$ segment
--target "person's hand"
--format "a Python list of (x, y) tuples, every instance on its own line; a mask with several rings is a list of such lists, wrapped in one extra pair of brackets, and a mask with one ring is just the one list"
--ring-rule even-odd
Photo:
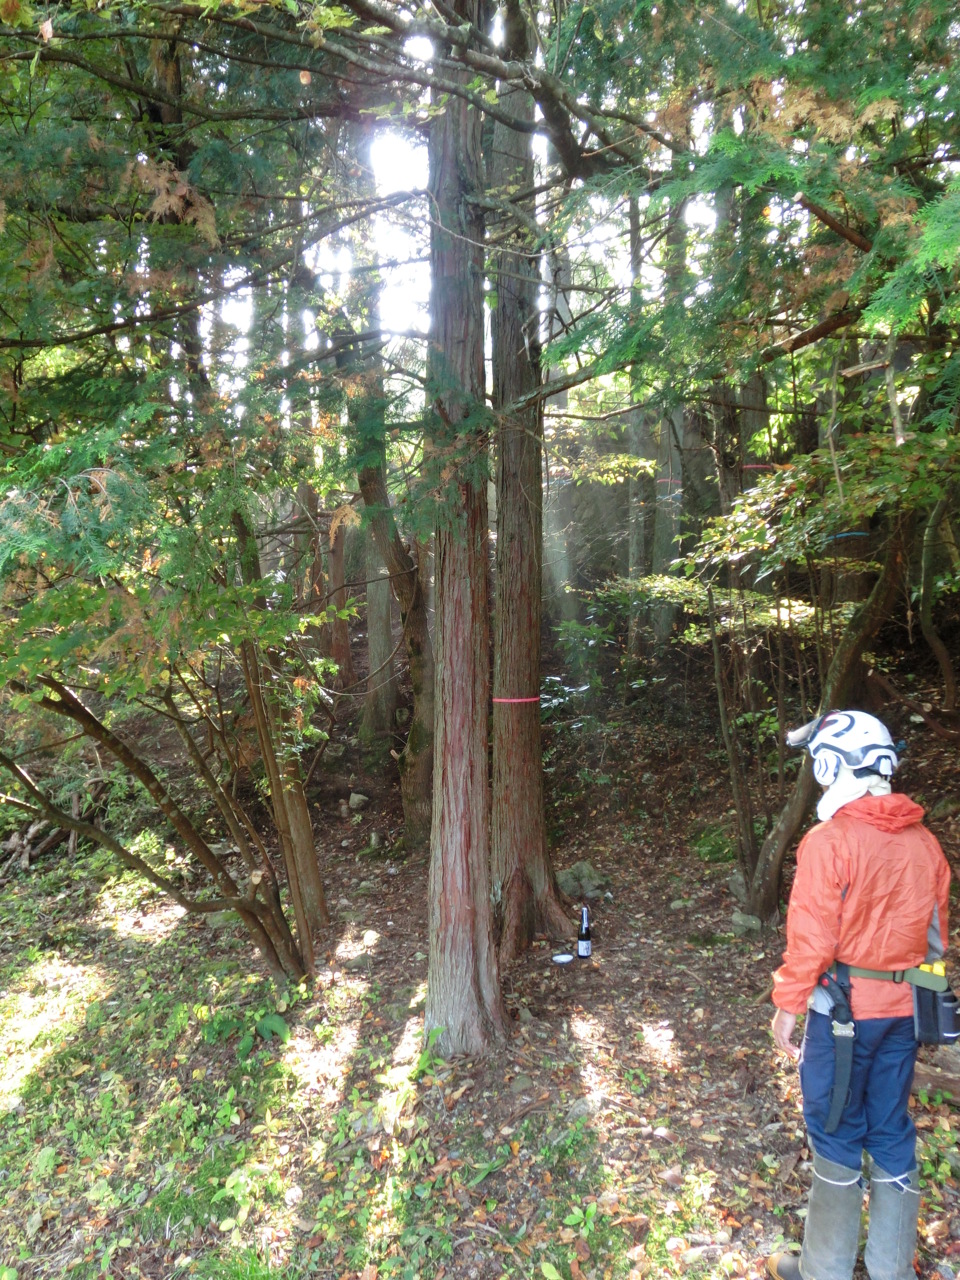
[(773, 1036), (776, 1046), (793, 1060), (797, 1060), (800, 1055), (800, 1049), (792, 1043), (792, 1037), (796, 1027), (797, 1015), (778, 1008), (772, 1024)]

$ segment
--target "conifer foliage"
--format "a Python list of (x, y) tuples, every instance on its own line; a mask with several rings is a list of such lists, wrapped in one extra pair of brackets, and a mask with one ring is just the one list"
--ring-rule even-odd
[[(535, 696), (536, 666), (513, 651), (507, 604), (523, 604), (528, 651), (540, 624), (540, 440), (568, 493), (630, 479), (631, 647), (660, 649), (677, 636), (679, 568), (731, 598), (747, 588), (830, 615), (817, 672), (824, 696), (842, 700), (855, 686), (862, 654), (913, 573), (923, 632), (941, 668), (947, 715), (957, 707), (952, 655), (936, 634), (935, 606), (959, 585), (954, 521), (960, 481), (960, 133), (954, 101), (958, 35), (953, 4), (713, 4), (399, 5), (386, 0), (49, 8), (10, 0), (0, 14), (0, 636), (4, 766), (15, 803), (106, 844), (193, 910), (236, 909), (275, 974), (311, 972), (327, 917), (307, 797), (308, 759), (324, 740), (317, 709), (332, 681), (327, 630), (350, 611), (341, 581), (324, 583), (325, 494), (349, 514), (358, 482), (400, 603), (420, 711), (402, 763), (434, 761), (429, 1024), (446, 1029), (447, 1048), (479, 1049), (503, 1033), (494, 934), (510, 956), (562, 915), (536, 797), (535, 827), (511, 828), (508, 751), (520, 748), (537, 775), (535, 710), (496, 703), (492, 805), (488, 777), (489, 630), (487, 478), (499, 475), (496, 694)], [(85, 782), (94, 746), (113, 758), (204, 874), (186, 888), (149, 852), (69, 811), (64, 799)], [(376, 318), (380, 262), (355, 246), (394, 212), (414, 213), (432, 288), (430, 333), (387, 334)], [(758, 842), (749, 803), (739, 816), (748, 903), (764, 917), (776, 909), (780, 868), (813, 786), (803, 771), (789, 800), (780, 773), (781, 811)], [(366, 130), (430, 139), (430, 189), (378, 193), (369, 173), (358, 183), (356, 137)], [(423, 548), (435, 534), (436, 635), (428, 632)], [(735, 605), (712, 616), (715, 643), (736, 649)], [(493, 385), (484, 371), (484, 305), (493, 317)], [(387, 486), (403, 471), (405, 544)], [(404, 793), (424, 837), (428, 800)], [(333, 269), (324, 254), (349, 248), (352, 267)], [(840, 540), (856, 538), (865, 554), (837, 559)], [(738, 744), (728, 739), (736, 793)]]

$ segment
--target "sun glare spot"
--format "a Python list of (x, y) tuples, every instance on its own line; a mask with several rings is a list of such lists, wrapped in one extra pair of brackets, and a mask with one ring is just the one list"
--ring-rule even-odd
[(58, 1047), (68, 1027), (82, 1017), (89, 1003), (106, 992), (107, 982), (103, 971), (94, 965), (73, 965), (52, 954), (30, 966), (24, 971), (16, 987), (0, 994), (0, 1062), (4, 1063), (0, 1077), (0, 1116), (18, 1104), (20, 1092), (26, 1081)]
[(301, 1035), (297, 1037), (296, 1054), (287, 1058), (288, 1065), (297, 1072), (307, 1092), (318, 1097), (325, 1107), (337, 1107), (343, 1102), (345, 1082), (359, 1044), (359, 1027), (355, 1024), (339, 1024), (335, 1029), (328, 1023), (320, 1023), (313, 1027), (309, 1040)]
[(579, 1067), (584, 1096), (599, 1102), (611, 1086), (602, 1064), (610, 1059), (603, 1049), (605, 1042), (605, 1036), (602, 1024), (594, 1018), (587, 1015), (573, 1015), (570, 1019), (570, 1029), (573, 1036), (591, 1051), (584, 1055)]
[(432, 42), (429, 38), (422, 36), (415, 36), (405, 41), (404, 50), (411, 57), (422, 62), (430, 62), (434, 55), (434, 47)]
[(643, 1044), (637, 1051), (650, 1061), (672, 1069), (680, 1066), (680, 1058), (675, 1045), (675, 1033), (666, 1022), (642, 1024)]
[[(392, 1057), (394, 1064), (400, 1065), (414, 1060), (420, 1052), (422, 1035), (422, 1019), (420, 1015), (412, 1015), (406, 1022), (403, 1033), (393, 1051)], [(426, 984), (422, 983), (413, 997), (411, 1004), (417, 1004), (425, 997), (426, 989)]]

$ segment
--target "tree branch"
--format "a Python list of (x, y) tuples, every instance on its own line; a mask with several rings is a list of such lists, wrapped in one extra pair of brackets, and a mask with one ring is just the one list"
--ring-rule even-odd
[(844, 239), (866, 253), (871, 252), (873, 247), (872, 242), (855, 230), (842, 222), (827, 210), (810, 200), (802, 193), (797, 193), (793, 198), (799, 205), (812, 214), (815, 218)]
[(3, 796), (3, 801), (34, 814), (43, 813), (60, 827), (72, 831), (101, 845), (113, 853), (130, 869), (136, 871), (156, 887), (168, 894), (186, 910), (192, 913), (210, 913), (228, 908), (255, 911), (257, 904), (251, 900), (226, 896), (201, 902), (189, 898), (180, 891), (175, 884), (156, 872), (142, 859), (128, 850), (113, 837), (95, 825), (74, 817), (53, 804), (14, 759), (0, 751), (0, 765), (16, 778), (36, 803), (32, 805), (8, 795)]
[(780, 356), (790, 354), (805, 347), (858, 320), (862, 313), (860, 308), (851, 308), (839, 312), (788, 339), (769, 347), (759, 355), (758, 364), (763, 365), (771, 362)]

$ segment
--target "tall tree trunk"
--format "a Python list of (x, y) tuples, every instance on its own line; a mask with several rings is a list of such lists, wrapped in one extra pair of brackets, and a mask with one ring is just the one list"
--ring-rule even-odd
[[(348, 603), (345, 582), (345, 545), (348, 522), (345, 509), (341, 507), (331, 522), (329, 538), (329, 583), (330, 591), (329, 608), (342, 612)], [(347, 688), (355, 684), (356, 680), (352, 659), (347, 617), (333, 616), (330, 623), (332, 645), (331, 655), (338, 667), (337, 683), (340, 688)]]
[[(416, 546), (416, 558), (411, 555), (396, 526), (387, 485), (385, 402), (382, 365), (378, 354), (367, 359), (353, 346), (338, 356), (338, 368), (349, 370), (354, 365), (364, 380), (359, 394), (352, 395), (347, 405), (350, 419), (364, 445), (364, 465), (359, 469), (358, 478), (372, 537), (399, 608), (413, 701), (411, 718), (403, 749), (397, 760), (404, 817), (404, 845), (409, 852), (420, 853), (429, 849), (432, 807), (434, 720), (434, 657), (429, 625), (427, 579), (428, 541)], [(375, 136), (373, 128), (349, 125), (349, 144), (358, 158), (357, 177), (360, 194), (372, 198), (375, 194), (370, 146)], [(376, 284), (365, 286), (361, 308), (377, 328), (380, 307)], [(365, 246), (356, 250), (364, 260), (376, 265), (372, 251)]]
[[(247, 639), (240, 646), (245, 681), (253, 712), (260, 749), (270, 791), (271, 802), (288, 878), (304, 962), (308, 973), (315, 970), (314, 936), (329, 925), (329, 915), (319, 869), (312, 823), (297, 757), (283, 748), (282, 717), (272, 690), (277, 676), (273, 666), (262, 657), (253, 641)], [(234, 515), (242, 577), (247, 584), (260, 581), (261, 574), (255, 539), (242, 514), (238, 512)], [(266, 608), (265, 600), (259, 599), (257, 607)]]
[[(534, 210), (522, 207), (511, 231), (509, 211), (497, 218), (498, 241), (510, 240), (494, 256), (491, 273), (497, 297), (492, 315), (494, 411), (498, 412), (496, 486), (497, 499), (492, 732), (492, 814), (491, 833), (492, 887), (501, 966), (528, 947), (537, 933), (561, 936), (571, 931), (548, 850), (544, 806), (539, 700), (542, 567), (542, 411), (539, 403), (519, 414), (507, 416), (506, 407), (539, 386), (539, 262), (529, 225)], [(491, 186), (501, 200), (534, 184), (530, 138), (498, 122), (494, 126)], [(518, 0), (508, 0), (505, 9), (505, 43), (510, 56), (522, 60), (528, 53), (527, 27)], [(501, 91), (500, 104), (508, 116), (534, 121), (533, 99), (523, 88), (509, 87)]]
[[(661, 416), (655, 475), (656, 500), (652, 553), (652, 572), (661, 575), (670, 573), (672, 561), (680, 554), (677, 540), (680, 534), (683, 493), (682, 456), (678, 441), (679, 433), (683, 431), (684, 409), (677, 408)], [(669, 641), (677, 616), (677, 607), (667, 601), (656, 601), (651, 607), (651, 621), (655, 646), (661, 647)]]
[(370, 748), (384, 744), (396, 729), (397, 683), (394, 661), (394, 643), (392, 629), (392, 599), (389, 579), (384, 568), (383, 560), (371, 530), (367, 529), (365, 535), (367, 649), (368, 653), (368, 678), (360, 728), (361, 740)]
[[(448, 499), (441, 505), (436, 536), (436, 731), (429, 901), (430, 948), (424, 1031), (438, 1030), (441, 1053), (480, 1053), (505, 1034), (506, 1016), (500, 992), (490, 899), (489, 788), (487, 738), (489, 687), (489, 644), (486, 477), (477, 462), (483, 446), (484, 366), (482, 293), (483, 285), (483, 218), (478, 205), (468, 200), (481, 194), (480, 129), (476, 110), (451, 97), (431, 123), (430, 146), (432, 317), (429, 368), (436, 418), (458, 460), (444, 468)], [(476, 23), (477, 0), (456, 0), (456, 18)]]
[[(677, 541), (680, 532), (683, 497), (683, 479), (681, 442), (683, 438), (685, 410), (681, 407), (676, 407), (661, 415), (655, 475), (655, 510), (652, 555), (652, 570), (654, 574), (666, 574), (679, 553)], [(687, 269), (686, 259), (687, 237), (684, 216), (685, 202), (681, 200), (669, 212), (669, 226), (664, 239), (663, 266), (665, 296), (682, 297)], [(654, 602), (651, 613), (654, 644), (661, 649), (670, 637), (678, 615), (677, 606), (665, 601)], [(679, 175), (683, 161), (675, 154), (672, 167)], [(687, 121), (682, 133), (687, 134), (690, 126)]]
[[(574, 508), (575, 486), (568, 478), (550, 478), (548, 457), (547, 462), (547, 494), (543, 513), (544, 527), (544, 602), (549, 624), (576, 620), (580, 612), (580, 596), (572, 589), (577, 579), (576, 526)], [(542, 256), (543, 285), (548, 296), (542, 327), (542, 338), (547, 342), (562, 335), (572, 324), (571, 296), (573, 271), (568, 249), (562, 241), (554, 241)], [(544, 407), (560, 413), (568, 407), (568, 392), (561, 390), (550, 397)], [(548, 143), (548, 171), (558, 177), (563, 168), (553, 145)], [(544, 369), (545, 380), (563, 373), (562, 367)]]
[[(636, 363), (630, 366), (630, 389), (632, 408), (632, 419), (627, 438), (629, 451), (636, 461), (636, 469), (631, 471), (628, 486), (628, 553), (627, 574), (630, 581), (635, 582), (650, 572), (652, 561), (652, 541), (656, 486), (653, 474), (657, 450), (651, 427), (653, 420), (651, 412), (641, 402), (642, 370)], [(639, 205), (635, 196), (631, 196), (629, 203), (629, 238), (631, 281), (631, 303), (634, 321), (639, 322), (642, 304), (642, 248)], [(629, 659), (640, 657), (641, 645), (641, 610), (635, 602), (630, 607), (627, 650)]]
[(372, 533), (387, 570), (399, 605), (413, 698), (413, 711), (405, 745), (398, 761), (404, 817), (404, 842), (409, 851), (428, 848), (431, 828), (434, 739), (434, 652), (429, 630), (426, 596), (417, 567), (404, 545), (393, 518), (386, 482), (385, 461), (381, 445), (379, 465), (363, 467), (359, 474), (359, 484), (370, 519)]

